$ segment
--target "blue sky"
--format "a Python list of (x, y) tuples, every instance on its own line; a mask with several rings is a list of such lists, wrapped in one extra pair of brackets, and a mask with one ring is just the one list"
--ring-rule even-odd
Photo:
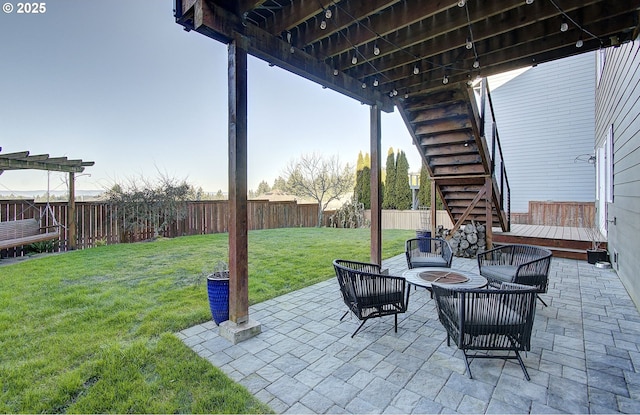
[[(186, 32), (173, 20), (173, 0), (54, 0), (46, 2), (46, 13), (38, 15), (0, 13), (0, 145), (3, 153), (21, 151), (95, 161), (95, 166), (85, 169), (91, 176), (77, 177), (77, 189), (102, 189), (132, 177), (155, 178), (159, 172), (187, 181), (208, 191), (227, 190), (227, 49), (225, 45), (194, 32)], [(358, 152), (369, 149), (369, 107), (252, 57), (249, 61), (248, 157), (249, 167), (249, 188), (255, 189), (261, 180), (273, 181), (291, 160), (305, 153), (317, 152), (328, 155), (339, 155), (341, 161), (355, 164)], [(398, 111), (382, 117), (383, 164), (389, 147), (406, 151), (412, 171), (419, 171), (420, 159)], [(0, 175), (0, 192), (46, 189), (48, 176), (42, 171), (9, 171)], [(61, 173), (51, 173), (51, 189), (65, 190)], [(17, 6), (16, 0), (6, 0)]]

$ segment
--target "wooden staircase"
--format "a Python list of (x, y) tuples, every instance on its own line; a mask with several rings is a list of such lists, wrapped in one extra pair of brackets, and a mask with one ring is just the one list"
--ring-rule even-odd
[[(472, 220), (483, 223), (492, 222), (487, 228), (487, 244), (491, 245), (491, 227), (496, 226), (507, 232), (510, 228), (509, 213), (509, 188), (487, 84), (483, 79), (479, 93), (464, 83), (443, 86), (439, 89), (414, 94), (398, 104), (398, 108), (412, 136), (432, 179), (433, 184), (454, 224), (453, 231)], [(487, 104), (491, 112), (486, 112)], [(484, 133), (489, 129), (489, 137)]]

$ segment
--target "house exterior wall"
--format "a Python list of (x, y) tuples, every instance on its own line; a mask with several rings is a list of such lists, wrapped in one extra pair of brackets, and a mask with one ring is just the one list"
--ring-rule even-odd
[(638, 307), (640, 307), (640, 256), (637, 251), (640, 246), (640, 69), (640, 40), (614, 48), (610, 48), (604, 51), (606, 57), (601, 76), (596, 89), (596, 150), (604, 144), (612, 125), (613, 127), (613, 193), (612, 202), (606, 204), (607, 218), (608, 248), (612, 265)]
[[(585, 160), (594, 152), (595, 73), (596, 57), (594, 53), (588, 53), (538, 65), (530, 69), (491, 91), (499, 135), (502, 145), (507, 173), (511, 190), (511, 212), (527, 213), (529, 201), (593, 202), (595, 198), (595, 168)], [(583, 161), (575, 161), (579, 155)]]

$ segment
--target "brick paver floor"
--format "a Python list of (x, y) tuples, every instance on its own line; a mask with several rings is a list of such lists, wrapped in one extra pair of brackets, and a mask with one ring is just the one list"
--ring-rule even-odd
[[(217, 327), (211, 322), (186, 329), (178, 334), (186, 344), (279, 413), (636, 413), (640, 413), (640, 314), (614, 271), (599, 269), (583, 261), (552, 258), (549, 292), (542, 296), (550, 307), (537, 306), (531, 351), (522, 356), (532, 380), (527, 383), (517, 362), (497, 359), (478, 359), (471, 362), (474, 379), (467, 378), (462, 352), (446, 345), (446, 334), (437, 318), (434, 302), (425, 289), (412, 290), (408, 313), (400, 315), (398, 333), (393, 332), (393, 316), (370, 320), (354, 338), (349, 337), (360, 322), (354, 317), (339, 321), (345, 310), (335, 278), (250, 307), (251, 318), (262, 323), (262, 334), (235, 346), (218, 335)], [(383, 262), (392, 274), (399, 275), (407, 268), (403, 254)], [(477, 272), (476, 260), (454, 258), (453, 268)]]

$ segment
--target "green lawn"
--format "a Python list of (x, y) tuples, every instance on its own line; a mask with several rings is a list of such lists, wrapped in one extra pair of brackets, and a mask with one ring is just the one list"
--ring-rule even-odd
[[(227, 257), (228, 234), (216, 234), (101, 247), (41, 258), (0, 267), (0, 413), (57, 413), (262, 413), (270, 411), (243, 388), (189, 349), (172, 333), (211, 319), (208, 306), (204, 273), (212, 269), (218, 259)], [(369, 229), (296, 228), (255, 231), (249, 233), (249, 302), (254, 303), (333, 277), (332, 260), (338, 257), (367, 261), (369, 254)], [(383, 232), (383, 256), (387, 258), (402, 252), (404, 240), (412, 236), (412, 231), (396, 231)]]

